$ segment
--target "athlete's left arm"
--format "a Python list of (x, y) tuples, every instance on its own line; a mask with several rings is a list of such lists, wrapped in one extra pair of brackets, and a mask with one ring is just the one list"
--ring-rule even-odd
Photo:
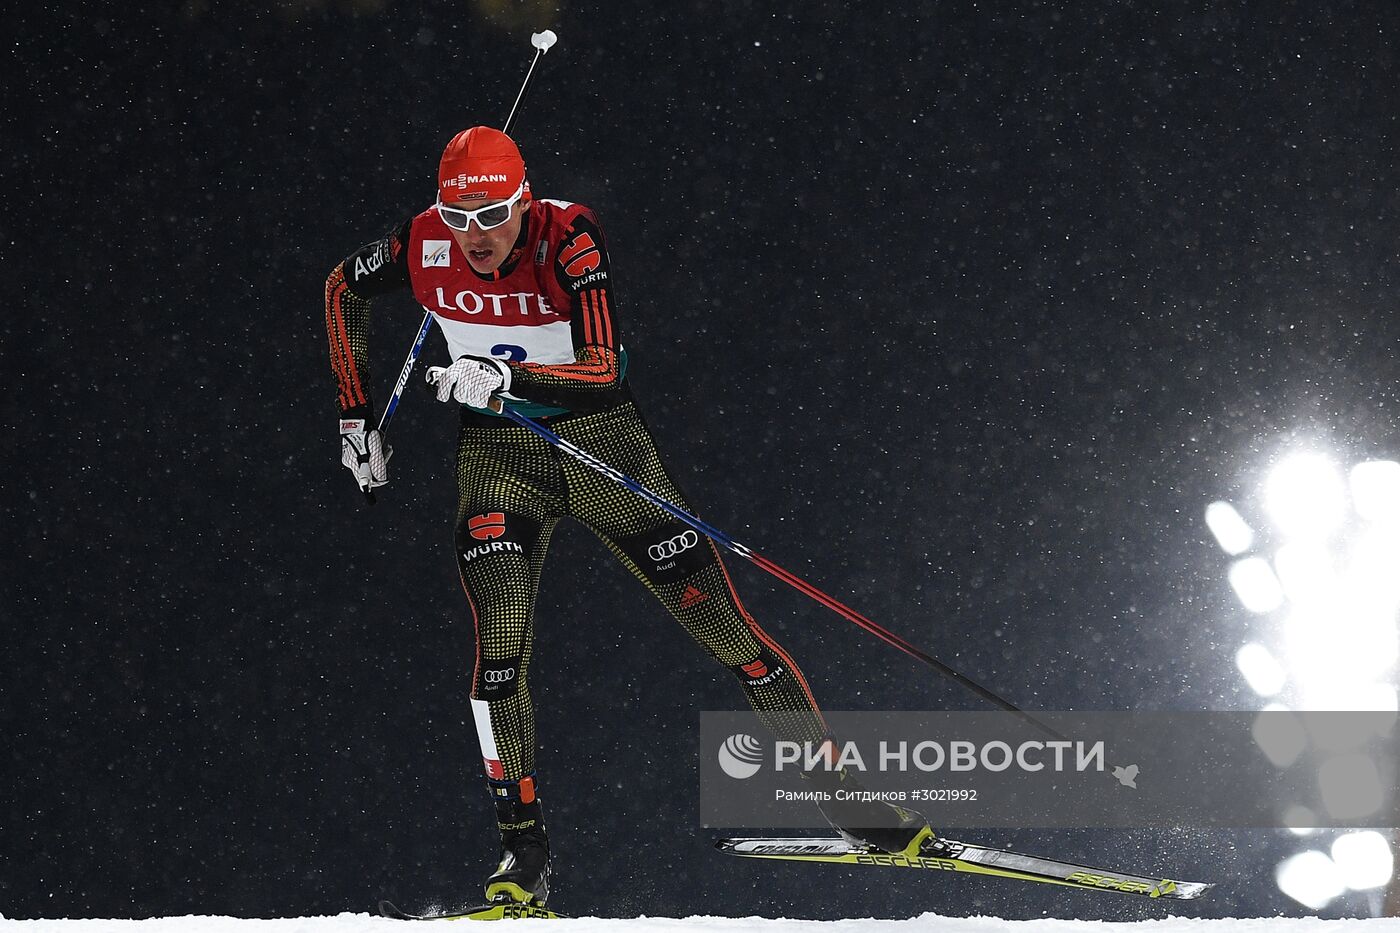
[(606, 409), (623, 398), (620, 359), (621, 338), (615, 313), (616, 304), (606, 246), (601, 228), (591, 210), (582, 207), (568, 228), (553, 263), (556, 279), (569, 296), (575, 361), (556, 365), (512, 361), (510, 394), (533, 401), (584, 412)]

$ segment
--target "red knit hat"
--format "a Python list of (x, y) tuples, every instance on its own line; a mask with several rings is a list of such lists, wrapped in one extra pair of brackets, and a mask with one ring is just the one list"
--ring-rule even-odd
[(503, 200), (511, 197), (521, 185), (525, 175), (525, 165), (516, 144), (504, 132), (485, 126), (475, 126), (459, 133), (449, 142), (440, 161), (439, 174), (439, 190), (441, 199), (445, 202), (480, 200)]

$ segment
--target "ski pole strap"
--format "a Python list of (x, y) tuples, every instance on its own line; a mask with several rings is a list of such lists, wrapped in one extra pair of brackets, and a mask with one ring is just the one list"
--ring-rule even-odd
[(501, 413), (576, 459), (635, 493), (710, 538), (716, 543), (745, 559), (894, 647), (925, 664), (994, 705), (1021, 718), (1053, 738), (1065, 741), (1065, 736), (1006, 700), (807, 582), (647, 488), (638, 482), (556, 434), (552, 430), (504, 405)]

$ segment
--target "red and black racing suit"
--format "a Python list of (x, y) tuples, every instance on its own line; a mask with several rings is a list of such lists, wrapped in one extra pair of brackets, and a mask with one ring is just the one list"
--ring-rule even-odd
[[(550, 534), (561, 517), (574, 518), (595, 533), (701, 645), (738, 678), (753, 708), (777, 736), (794, 742), (819, 741), (826, 727), (800, 670), (743, 608), (714, 544), (667, 513), (558, 451), (543, 439), (499, 415), (463, 406), (457, 460), (456, 560), (476, 625), (476, 655), (471, 697), (488, 780), (502, 796), (535, 769), (535, 726), (528, 681), (533, 635), (533, 611)], [(327, 278), (324, 306), (341, 416), (372, 418), (366, 338), (371, 298), (406, 286), (437, 319), (454, 358), (467, 354), (508, 360), (512, 375), (507, 403), (676, 504), (691, 509), (663, 465), (624, 379), (626, 364), (604, 237), (592, 210), (581, 205), (539, 199), (531, 202), (512, 252), (494, 275), (474, 272), (433, 208), (348, 256)]]

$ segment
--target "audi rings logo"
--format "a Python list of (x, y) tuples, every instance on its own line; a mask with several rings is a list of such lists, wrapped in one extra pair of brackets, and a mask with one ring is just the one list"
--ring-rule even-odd
[(699, 534), (692, 530), (687, 530), (681, 534), (649, 547), (647, 552), (651, 558), (658, 562), (674, 557), (697, 545), (699, 541)]
[(488, 670), (483, 673), (483, 679), (486, 684), (499, 684), (509, 682), (515, 678), (516, 672), (514, 668), (508, 668), (501, 670)]
[(733, 734), (723, 743), (718, 753), (718, 761), (725, 774), (732, 778), (740, 780), (750, 778), (760, 770), (762, 759), (762, 745), (758, 740), (747, 734)]

